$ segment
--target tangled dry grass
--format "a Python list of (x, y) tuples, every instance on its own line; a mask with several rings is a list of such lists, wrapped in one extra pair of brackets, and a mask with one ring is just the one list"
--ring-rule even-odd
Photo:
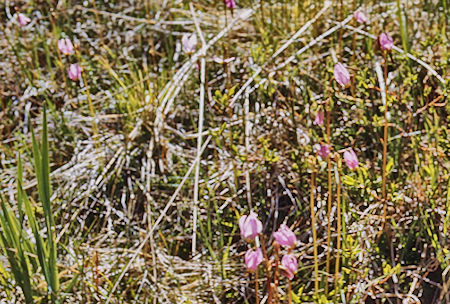
[[(24, 186), (39, 212), (31, 153), (31, 129), (38, 135), (42, 126), (41, 113), (45, 102), (48, 106), (52, 190), (60, 279), (62, 283), (61, 303), (255, 303), (254, 287), (242, 261), (246, 246), (238, 234), (237, 219), (253, 208), (263, 221), (264, 234), (271, 244), (271, 235), (282, 222), (292, 226), (299, 240), (295, 253), (301, 266), (292, 284), (296, 303), (328, 303), (333, 296), (325, 293), (322, 285), (334, 282), (334, 273), (324, 271), (327, 252), (335, 253), (336, 228), (331, 229), (332, 247), (327, 247), (327, 162), (316, 159), (317, 145), (324, 140), (324, 129), (313, 124), (315, 112), (331, 97), (334, 101), (331, 136), (336, 153), (353, 146), (361, 163), (359, 171), (346, 171), (342, 179), (343, 238), (340, 290), (334, 290), (340, 303), (450, 303), (449, 188), (447, 87), (448, 83), (447, 19), (445, 1), (370, 1), (361, 5), (356, 1), (240, 1), (231, 15), (220, 1), (63, 1), (9, 1), (0, 4), (2, 21), (0, 31), (0, 96), (2, 104), (0, 131), (1, 193), (14, 207), (16, 200), (17, 157), (20, 150), (24, 164)], [(375, 39), (380, 32), (390, 32), (397, 46), (388, 59), (389, 139), (388, 230), (383, 230), (383, 204), (381, 198), (382, 105), (383, 75), (377, 74), (384, 62)], [(315, 298), (312, 278), (314, 261), (309, 201), (311, 171), (317, 171), (315, 199), (322, 297)], [(5, 271), (0, 273), (0, 294), (8, 304), (25, 301), (9, 273), (8, 262), (0, 255)], [(353, 76), (351, 89), (338, 90), (331, 80), (334, 62), (345, 62)], [(62, 58), (56, 54), (55, 43), (61, 37), (70, 37), (78, 45), (79, 57)], [(186, 32), (205, 37), (192, 56), (182, 53), (181, 36)], [(75, 61), (82, 65), (86, 80), (71, 82), (65, 75), (66, 65)], [(25, 28), (18, 28), (14, 20), (15, 9), (26, 12), (32, 21)], [(44, 278), (34, 274), (41, 296), (36, 296), (37, 303), (46, 303)], [(363, 8), (369, 16), (369, 24), (356, 24), (352, 13)], [(214, 62), (213, 56), (236, 59), (227, 65)], [(279, 285), (282, 299), (286, 298), (285, 280)], [(336, 222), (336, 207), (331, 208), (331, 221)], [(407, 24), (406, 39), (400, 29)]]

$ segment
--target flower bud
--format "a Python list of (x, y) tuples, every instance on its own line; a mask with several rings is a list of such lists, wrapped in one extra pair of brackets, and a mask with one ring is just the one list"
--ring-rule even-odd
[(247, 216), (245, 215), (239, 219), (240, 232), (243, 239), (247, 241), (253, 241), (262, 231), (262, 225), (261, 221), (258, 220), (257, 215), (256, 213), (252, 212)]
[(27, 25), (31, 20), (31, 19), (24, 15), (25, 14), (19, 13), (17, 16), (17, 21), (19, 25), (19, 26), (23, 27)]
[(357, 22), (362, 23), (366, 23), (368, 19), (365, 13), (361, 11), (355, 11), (354, 13), (354, 17)]
[(378, 41), (381, 49), (384, 50), (388, 51), (392, 50), (393, 46), (394, 46), (393, 42), (393, 38), (387, 33), (381, 33), (379, 37), (378, 36)]
[(342, 87), (346, 87), (349, 84), (350, 80), (350, 75), (348, 71), (345, 66), (341, 63), (338, 62), (335, 66), (334, 69), (334, 76), (336, 80)]
[(252, 272), (256, 270), (258, 266), (263, 260), (263, 256), (262, 252), (260, 248), (257, 248), (254, 252), (252, 249), (248, 249), (248, 250), (245, 255), (245, 265), (248, 270), (248, 271)]
[(182, 36), (182, 48), (185, 53), (190, 54), (194, 53), (196, 49), (197, 41), (197, 37), (195, 33), (189, 34), (188, 35), (187, 33)]
[(356, 155), (352, 148), (350, 148), (350, 149), (344, 152), (344, 160), (348, 167), (353, 170), (354, 169), (358, 166), (359, 163)]
[(319, 152), (318, 150), (318, 154), (322, 159), (326, 159), (329, 156), (330, 152), (330, 145), (324, 144), (323, 143), (320, 147)]
[(294, 247), (297, 241), (297, 240), (295, 235), (287, 225), (282, 224), (279, 229), (279, 230), (273, 233), (273, 235), (277, 243), (283, 246), (290, 247)]
[(281, 263), (284, 268), (286, 275), (290, 280), (293, 279), (294, 276), (298, 269), (298, 264), (297, 260), (294, 255), (290, 254), (286, 254), (288, 255), (283, 256)]
[(81, 67), (76, 63), (70, 65), (68, 71), (68, 75), (70, 79), (75, 81), (79, 79), (81, 76)]
[(66, 38), (64, 38), (59, 40), (58, 41), (58, 49), (65, 55), (69, 55), (73, 53), (74, 47), (70, 39)]
[(315, 125), (319, 125), (319, 126), (323, 124), (324, 118), (324, 112), (320, 110), (319, 109), (316, 113), (315, 119), (314, 122)]

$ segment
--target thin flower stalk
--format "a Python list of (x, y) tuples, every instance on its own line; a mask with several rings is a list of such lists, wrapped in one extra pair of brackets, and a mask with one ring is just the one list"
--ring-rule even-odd
[[(288, 282), (288, 304), (292, 304), (292, 288), (291, 279), (289, 279)], [(290, 254), (291, 252), (291, 248), (288, 248), (288, 249), (287, 253)]]
[(255, 271), (255, 294), (256, 304), (259, 304), (258, 289), (258, 271)]
[(388, 128), (388, 120), (387, 116), (388, 110), (388, 99), (387, 92), (388, 94), (387, 85), (387, 50), (383, 51), (384, 63), (384, 76), (385, 94), (386, 98), (384, 108), (384, 122), (383, 139), (383, 143), (382, 178), (382, 189), (383, 211), (383, 229), (386, 223), (387, 213), (387, 205), (386, 186), (387, 178), (386, 174), (387, 174), (386, 170), (387, 158), (387, 150)]
[(337, 229), (336, 227), (337, 232), (336, 249), (337, 249), (336, 256), (335, 268), (334, 287), (335, 291), (334, 296), (334, 302), (337, 303), (336, 300), (339, 281), (340, 256), (341, 246), (341, 219), (342, 221), (341, 214), (341, 183), (340, 179), (341, 173), (341, 160), (339, 155), (337, 153), (337, 175), (336, 173), (337, 181), (337, 192), (336, 196), (337, 212)]
[(314, 271), (315, 275), (314, 284), (314, 293), (317, 298), (319, 294), (319, 283), (318, 256), (317, 235), (315, 221), (315, 209), (314, 211), (315, 206), (314, 202), (315, 196), (314, 191), (315, 193), (315, 177), (316, 173), (315, 162), (314, 158), (312, 165), (312, 169), (310, 185), (310, 202), (311, 222), (311, 226), (313, 238), (314, 263)]
[[(328, 188), (327, 212), (327, 217), (328, 221), (327, 226), (327, 243), (326, 266), (326, 273), (329, 273), (330, 267), (330, 257), (331, 253), (330, 249), (331, 239), (331, 225), (332, 221), (331, 217), (332, 201), (332, 187), (331, 164), (331, 158), (330, 155), (327, 159)], [(327, 101), (326, 109), (327, 115), (326, 126), (327, 142), (330, 147), (331, 144), (331, 116), (330, 111), (331, 113), (331, 107), (330, 103), (331, 95)], [(325, 281), (325, 294), (328, 294), (328, 278)]]
[(261, 246), (265, 263), (266, 282), (267, 288), (268, 297), (267, 298), (267, 303), (272, 303), (272, 291), (271, 284), (270, 265), (270, 261), (267, 254), (265, 244), (264, 238), (262, 236), (259, 238), (261, 242)]
[[(343, 27), (341, 27), (339, 31), (339, 50), (338, 55), (340, 60), (342, 58), (343, 46)], [(344, 5), (342, 0), (340, 0), (339, 7), (339, 17), (340, 23), (343, 19), (343, 7)]]
[(278, 303), (279, 299), (278, 290), (278, 284), (279, 278), (278, 274), (280, 261), (279, 263), (279, 256), (280, 246), (278, 243), (274, 242), (275, 256), (275, 261), (273, 278), (274, 288), (274, 297), (275, 303)]
[(292, 304), (292, 291), (291, 280), (288, 280), (288, 304)]

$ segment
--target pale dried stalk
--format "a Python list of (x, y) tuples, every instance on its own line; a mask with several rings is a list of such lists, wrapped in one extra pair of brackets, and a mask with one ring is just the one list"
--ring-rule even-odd
[[(192, 3), (190, 3), (190, 7), (194, 22), (199, 36), (202, 43), (201, 58), (200, 92), (199, 111), (198, 131), (197, 144), (197, 158), (200, 158), (202, 141), (202, 138), (204, 115), (205, 83), (205, 68), (206, 43), (198, 21), (195, 14)], [(199, 181), (200, 163), (201, 161), (197, 161), (195, 169), (194, 194), (193, 223), (192, 242), (192, 257), (194, 257), (196, 253), (196, 233), (197, 229), (198, 207)]]

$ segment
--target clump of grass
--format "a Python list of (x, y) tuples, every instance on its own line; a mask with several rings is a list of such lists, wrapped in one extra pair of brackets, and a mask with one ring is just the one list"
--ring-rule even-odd
[[(8, 260), (16, 283), (22, 290), (26, 303), (35, 303), (35, 297), (41, 295), (39, 279), (34, 276), (39, 272), (44, 276), (47, 287), (46, 294), (56, 303), (58, 298), (59, 284), (55, 237), (55, 227), (51, 202), (50, 182), (49, 153), (47, 130), (46, 113), (44, 108), (43, 117), (43, 131), (41, 144), (37, 142), (33, 134), (33, 145), (34, 167), (36, 175), (39, 198), (44, 215), (44, 219), (46, 235), (45, 240), (41, 235), (44, 227), (40, 227), (39, 216), (23, 188), (23, 169), (20, 154), (18, 160), (17, 187), (17, 208), (19, 216), (17, 217), (3, 196), (0, 197), (2, 210), (0, 214), (0, 225), (2, 229), (1, 240), (1, 247)], [(33, 239), (26, 233), (25, 216), (32, 233)]]

